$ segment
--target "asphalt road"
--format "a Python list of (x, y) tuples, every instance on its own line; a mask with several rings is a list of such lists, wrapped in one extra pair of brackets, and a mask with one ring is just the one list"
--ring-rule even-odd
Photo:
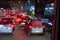
[(0, 34), (0, 40), (51, 40), (51, 34), (47, 32), (46, 32), (44, 36), (40, 35), (32, 35), (28, 36), (25, 34), (23, 29), (21, 28), (16, 27), (15, 31), (12, 36), (12, 34)]

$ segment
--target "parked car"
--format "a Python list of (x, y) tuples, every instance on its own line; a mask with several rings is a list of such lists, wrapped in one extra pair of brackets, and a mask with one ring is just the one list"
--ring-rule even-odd
[(48, 19), (42, 19), (42, 23), (45, 27), (45, 31), (51, 31), (52, 27), (52, 21)]
[(52, 21), (49, 21), (48, 24), (49, 30), (48, 31), (52, 32)]

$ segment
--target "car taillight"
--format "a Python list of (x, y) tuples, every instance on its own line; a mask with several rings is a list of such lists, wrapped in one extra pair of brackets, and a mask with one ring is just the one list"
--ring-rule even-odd
[(9, 26), (13, 28), (14, 26), (14, 24), (11, 24), (13, 25)]
[(17, 23), (18, 22), (22, 22), (24, 20), (20, 18), (16, 18)]
[(7, 14), (6, 17), (10, 17), (10, 14)]
[(5, 23), (9, 21), (7, 20), (1, 20)]
[(33, 26), (29, 26), (30, 30), (32, 27)]
[(47, 26), (43, 25), (43, 29), (44, 28)]
[(17, 21), (21, 20), (19, 19), (19, 18), (15, 20)]

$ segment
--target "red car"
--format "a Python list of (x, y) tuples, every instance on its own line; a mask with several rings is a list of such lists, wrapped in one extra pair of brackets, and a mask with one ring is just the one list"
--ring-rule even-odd
[(44, 34), (44, 26), (42, 25), (42, 21), (36, 20), (32, 20), (25, 28), (25, 32), (28, 34)]

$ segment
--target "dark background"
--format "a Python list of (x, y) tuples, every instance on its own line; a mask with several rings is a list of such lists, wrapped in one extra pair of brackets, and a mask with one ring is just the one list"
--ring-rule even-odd
[[(9, 8), (9, 3), (7, 2), (11, 1), (18, 2), (19, 0), (0, 0), (0, 9), (1, 7), (8, 8)], [(41, 1), (45, 1), (45, 3), (49, 3), (54, 1), (52, 0), (39, 0)], [(28, 1), (26, 0), (20, 0), (22, 3), (26, 3)], [(35, 1), (37, 0), (30, 0), (33, 4), (34, 2), (37, 3)]]

